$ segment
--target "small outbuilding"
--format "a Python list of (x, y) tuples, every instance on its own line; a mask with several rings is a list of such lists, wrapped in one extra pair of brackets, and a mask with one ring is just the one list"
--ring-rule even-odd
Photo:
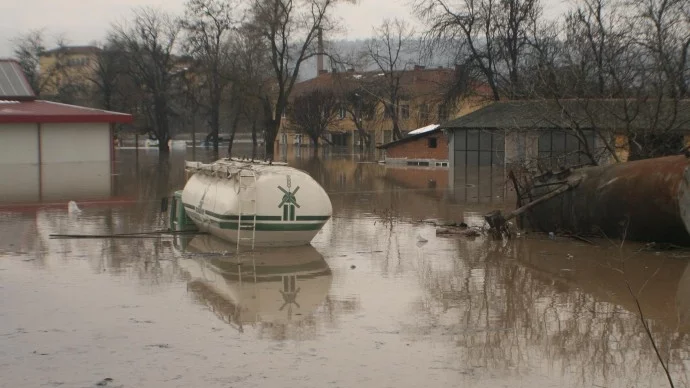
[(132, 123), (132, 115), (47, 101), (38, 100), (18, 63), (12, 60), (0, 60), (0, 164), (44, 164), (74, 162), (108, 162), (114, 159), (113, 145), (114, 125), (118, 123)]
[(409, 132), (406, 137), (398, 140), (381, 145), (377, 148), (384, 150), (384, 162), (392, 164), (401, 164), (411, 166), (448, 167), (448, 140), (447, 135), (442, 132), (438, 124), (433, 124)]

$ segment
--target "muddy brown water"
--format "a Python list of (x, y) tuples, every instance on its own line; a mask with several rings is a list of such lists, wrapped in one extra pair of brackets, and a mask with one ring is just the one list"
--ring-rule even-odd
[[(462, 221), (476, 225), (485, 211), (512, 205), (498, 190), (485, 197), (462, 194), (460, 201), (447, 187), (447, 170), (388, 167), (368, 162), (367, 157), (329, 154), (316, 159), (290, 151), (285, 157), (293, 166), (309, 171), (330, 193), (335, 215), (307, 248), (261, 251), (236, 257), (234, 247), (207, 236), (118, 239), (49, 239), (50, 233), (105, 234), (158, 230), (166, 227), (166, 214), (160, 212), (160, 199), (184, 184), (183, 153), (175, 153), (162, 164), (155, 152), (121, 150), (111, 178), (108, 166), (51, 166), (50, 174), (24, 165), (24, 177), (15, 178), (10, 167), (4, 167), (0, 209), (0, 387), (380, 387), (659, 387), (668, 385), (626, 283), (633, 289), (676, 386), (687, 386), (690, 337), (690, 252), (645, 250), (642, 245), (598, 241), (596, 246), (564, 238), (528, 234), (504, 243), (483, 238), (436, 237), (434, 225), (419, 220)], [(65, 201), (76, 199), (83, 212), (69, 215)], [(208, 160), (209, 156), (197, 150), (196, 157)]]

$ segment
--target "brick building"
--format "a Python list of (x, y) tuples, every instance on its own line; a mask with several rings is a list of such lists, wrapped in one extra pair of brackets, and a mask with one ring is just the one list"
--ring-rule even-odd
[(434, 124), (410, 132), (408, 136), (402, 139), (384, 144), (378, 147), (384, 151), (384, 161), (388, 164), (404, 164), (410, 166), (448, 167), (448, 137), (444, 132), (440, 130), (439, 125)]

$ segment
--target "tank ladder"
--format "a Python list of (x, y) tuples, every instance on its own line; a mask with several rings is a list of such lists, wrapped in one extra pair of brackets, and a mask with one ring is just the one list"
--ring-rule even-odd
[(239, 174), (238, 209), (237, 238), (237, 252), (239, 256), (241, 242), (249, 241), (253, 252), (255, 244), (257, 199), (256, 184), (257, 180), (256, 173), (253, 169), (242, 169)]

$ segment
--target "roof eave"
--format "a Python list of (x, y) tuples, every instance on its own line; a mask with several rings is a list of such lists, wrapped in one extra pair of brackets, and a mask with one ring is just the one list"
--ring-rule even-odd
[(107, 123), (130, 124), (133, 122), (133, 116), (125, 114), (119, 115), (106, 114), (98, 115), (29, 115), (24, 114), (12, 115), (4, 115), (0, 114), (0, 124), (21, 123)]

